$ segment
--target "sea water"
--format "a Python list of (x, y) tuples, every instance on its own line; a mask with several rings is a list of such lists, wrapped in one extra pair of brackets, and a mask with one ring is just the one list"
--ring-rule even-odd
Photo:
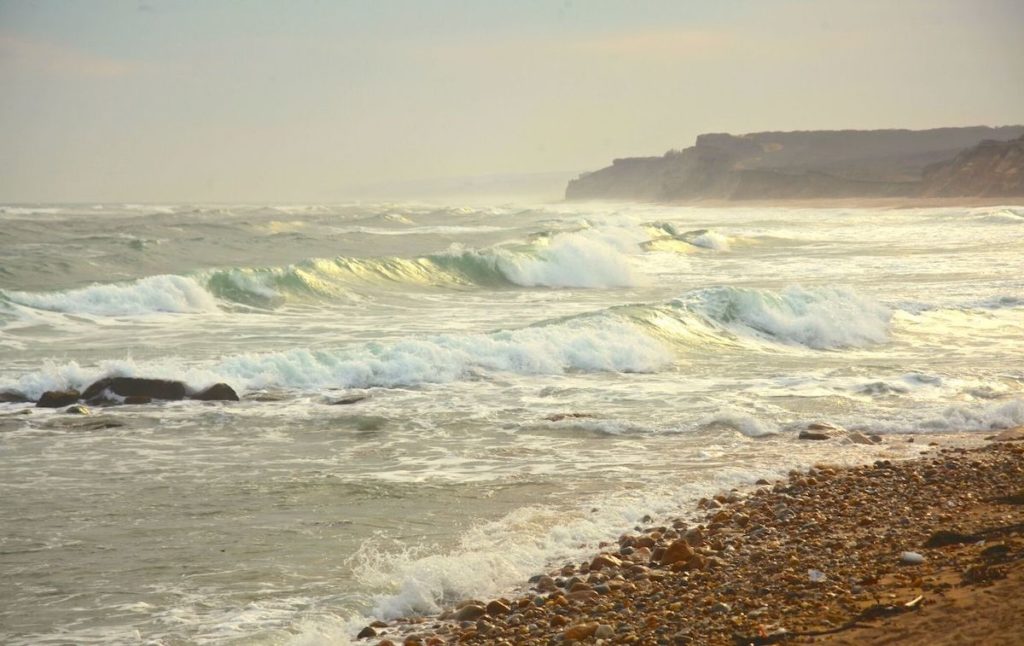
[[(95, 409), (88, 416), (0, 403), (0, 641), (12, 644), (167, 643), (345, 644), (369, 618), (433, 613), (458, 599), (508, 593), (544, 567), (580, 557), (642, 521), (688, 510), (696, 498), (818, 462), (855, 463), (914, 453), (906, 438), (961, 431), (983, 433), (1024, 423), (1024, 207), (924, 209), (710, 208), (617, 204), (447, 205), (384, 203), (333, 205), (24, 205), (0, 207), (0, 388), (34, 398), (50, 388), (82, 388), (107, 375), (178, 379), (195, 388), (226, 381), (242, 395), (241, 403), (171, 402)], [(818, 420), (885, 437), (881, 446), (797, 440), (798, 431)]]

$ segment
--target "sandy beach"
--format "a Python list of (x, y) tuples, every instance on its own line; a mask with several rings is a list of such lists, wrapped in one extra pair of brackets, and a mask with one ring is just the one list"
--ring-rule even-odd
[[(522, 595), (497, 599), (463, 601), (439, 618), (415, 618), (367, 626), (362, 642), (380, 646), (455, 643), (478, 644), (732, 644), (817, 643), (851, 644), (1024, 644), (1024, 428), (986, 436), (984, 445), (970, 448), (931, 441), (917, 458), (846, 468), (821, 465), (778, 482), (761, 481), (753, 491), (729, 491), (701, 501), (697, 515), (636, 528), (583, 563), (569, 563), (533, 578)], [(914, 439), (886, 438), (893, 443)]]

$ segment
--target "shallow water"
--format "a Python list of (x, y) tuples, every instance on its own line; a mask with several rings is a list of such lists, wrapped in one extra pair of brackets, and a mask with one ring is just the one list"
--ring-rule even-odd
[[(369, 617), (431, 612), (459, 597), (492, 595), (515, 586), (547, 563), (578, 556), (649, 515), (669, 514), (698, 496), (819, 461), (852, 462), (912, 454), (913, 445), (889, 440), (880, 447), (796, 440), (797, 430), (818, 419), (886, 435), (981, 431), (1024, 424), (1024, 273), (1024, 207), (892, 210), (680, 207), (577, 204), (474, 206), (376, 204), (276, 206), (0, 206), (0, 388), (37, 396), (48, 388), (84, 386), (107, 374), (176, 378), (198, 387), (225, 380), (244, 395), (240, 404), (181, 402), (96, 410), (89, 418), (0, 403), (0, 569), (0, 641), (7, 643), (344, 643)], [(331, 403), (355, 392), (369, 397), (350, 406)]]

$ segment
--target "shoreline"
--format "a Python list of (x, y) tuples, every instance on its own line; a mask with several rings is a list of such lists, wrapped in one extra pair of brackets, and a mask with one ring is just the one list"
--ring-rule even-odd
[(1003, 197), (873, 197), (851, 198), (802, 198), (731, 200), (702, 200), (671, 202), (669, 204), (680, 206), (690, 206), (714, 208), (751, 206), (756, 207), (821, 208), (857, 208), (902, 209), (955, 207), (973, 208), (998, 206), (1015, 207), (1024, 205), (1024, 196), (1007, 196)]
[(781, 643), (898, 644), (1024, 643), (1024, 544), (1024, 427), (986, 437), (984, 444), (970, 448), (932, 441), (917, 457), (853, 467), (819, 466), (777, 482), (760, 481), (750, 492), (733, 490), (699, 502), (696, 521), (671, 517), (663, 525), (638, 527), (612, 544), (601, 544), (591, 559), (536, 575), (516, 595), (490, 600), (466, 600), (438, 617), (417, 617), (369, 624), (354, 643), (380, 646), (462, 644), (769, 644)]

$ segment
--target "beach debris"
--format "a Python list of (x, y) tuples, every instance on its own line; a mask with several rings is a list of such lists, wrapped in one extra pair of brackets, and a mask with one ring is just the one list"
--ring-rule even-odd
[(911, 551), (905, 551), (900, 553), (900, 563), (907, 565), (918, 565), (925, 562), (925, 557), (919, 553)]

